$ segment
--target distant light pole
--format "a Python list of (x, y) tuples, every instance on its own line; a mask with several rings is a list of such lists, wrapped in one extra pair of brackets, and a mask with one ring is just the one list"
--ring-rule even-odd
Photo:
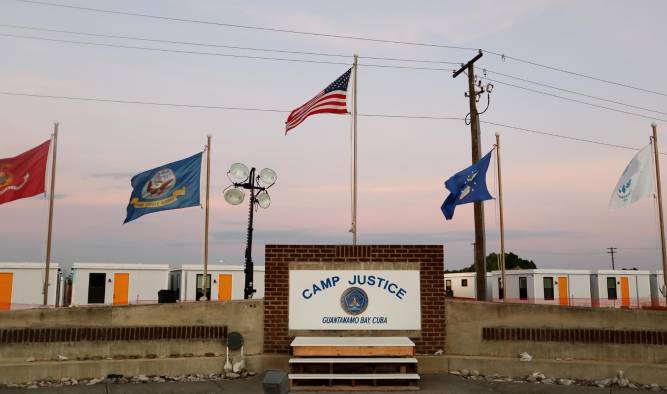
[(267, 190), (274, 185), (277, 179), (277, 173), (269, 168), (265, 168), (259, 171), (259, 175), (256, 176), (256, 170), (253, 166), (250, 170), (246, 165), (239, 163), (233, 163), (230, 168), (226, 176), (233, 184), (224, 189), (223, 194), (225, 201), (232, 205), (239, 205), (244, 201), (245, 193), (238, 188), (250, 190), (250, 196), (249, 213), (247, 233), (247, 242), (245, 254), (245, 266), (244, 270), (245, 276), (244, 299), (251, 299), (253, 294), (256, 290), (253, 287), (253, 277), (254, 271), (252, 257), (251, 258), (252, 248), (253, 222), (254, 216), (255, 204), (264, 209), (270, 207), (270, 197)]

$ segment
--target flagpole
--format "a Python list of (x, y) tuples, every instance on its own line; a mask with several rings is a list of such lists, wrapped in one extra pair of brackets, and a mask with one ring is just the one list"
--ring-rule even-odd
[[(667, 289), (667, 254), (665, 242), (665, 236), (663, 212), (662, 199), (661, 183), (659, 161), (659, 156), (657, 140), (657, 125), (653, 123), (651, 124), (653, 135), (653, 143), (654, 157), (656, 176), (657, 193), (660, 229), (663, 274), (663, 278), (666, 288)], [(666, 290), (664, 295), (667, 300), (667, 290)]]
[(43, 305), (47, 307), (48, 303), (49, 272), (50, 266), (52, 237), (53, 213), (54, 203), (55, 179), (56, 175), (57, 140), (59, 123), (55, 122), (54, 125), (54, 130), (51, 141), (52, 155), (49, 203), (49, 209), (48, 224), (46, 248), (45, 269), (43, 287)]
[(353, 245), (357, 245), (357, 79), (358, 55), (354, 53), (353, 74), (353, 164), (352, 207), (352, 227)]
[(500, 218), (500, 255), (498, 261), (501, 268), (503, 302), (505, 302), (506, 297), (505, 290), (506, 286), (505, 267), (505, 256), (504, 233), (504, 223), (503, 208), (502, 187), (501, 165), (500, 154), (500, 137), (499, 133), (495, 133), (496, 141), (496, 152), (497, 166), (498, 188), (498, 199)]
[(204, 268), (203, 283), (204, 294), (203, 296), (204, 300), (208, 300), (209, 288), (207, 277), (208, 273), (208, 257), (209, 235), (209, 212), (210, 190), (210, 166), (211, 144), (211, 134), (207, 135), (206, 158), (206, 186), (205, 209), (205, 217), (204, 240), (204, 249), (203, 264)]

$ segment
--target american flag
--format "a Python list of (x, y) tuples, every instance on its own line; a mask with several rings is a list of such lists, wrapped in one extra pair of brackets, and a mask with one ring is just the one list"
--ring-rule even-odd
[(305, 119), (311, 115), (322, 113), (330, 113), (343, 114), (347, 113), (347, 90), (352, 68), (351, 68), (305, 104), (297, 108), (291, 112), (286, 121), (286, 129), (285, 133), (302, 123)]

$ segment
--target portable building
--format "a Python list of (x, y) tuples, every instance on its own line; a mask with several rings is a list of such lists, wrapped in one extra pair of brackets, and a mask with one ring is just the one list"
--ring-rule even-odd
[(104, 304), (121, 305), (133, 303), (153, 303), (158, 301), (158, 290), (166, 290), (168, 285), (169, 266), (165, 264), (97, 263), (73, 263), (72, 272), (73, 279), (71, 301), (71, 305), (87, 305)]
[[(208, 265), (207, 270), (207, 277), (208, 299), (221, 301), (244, 298), (245, 279), (244, 266), (238, 265), (229, 265), (219, 264), (217, 265)], [(196, 265), (183, 265), (179, 268), (171, 270), (169, 274), (169, 289), (177, 292), (180, 301), (198, 301), (204, 294), (203, 267), (200, 263)], [(253, 286), (256, 291), (253, 296), (254, 299), (264, 298), (264, 266), (255, 266), (253, 276)]]
[(650, 285), (652, 302), (652, 306), (660, 306), (664, 307), (667, 306), (666, 298), (667, 290), (664, 279), (663, 270), (659, 270), (654, 273), (650, 274)]
[[(24, 308), (39, 306), (43, 305), (43, 290), (45, 263), (15, 262), (0, 262), (0, 310), (4, 310)], [(49, 269), (49, 278), (47, 304), (51, 306), (55, 305), (58, 298), (60, 277), (60, 270), (58, 264), (51, 263)]]
[(651, 305), (650, 275), (649, 271), (639, 270), (597, 270), (592, 273), (590, 278), (592, 298), (593, 296), (594, 306), (623, 308), (647, 306)]
[[(458, 298), (476, 299), (476, 272), (462, 272), (460, 273), (445, 273), (444, 276), (446, 294), (450, 294), (451, 290), (451, 296)], [(492, 292), (491, 287), (491, 273), (486, 273), (486, 299), (490, 301)]]
[[(507, 282), (505, 288), (506, 296), (505, 301), (510, 302), (579, 306), (592, 306), (590, 278), (591, 271), (587, 270), (536, 269), (528, 270), (507, 270), (505, 274)], [(493, 300), (498, 301), (503, 299), (500, 289), (501, 271), (492, 271), (493, 278), (492, 282)]]

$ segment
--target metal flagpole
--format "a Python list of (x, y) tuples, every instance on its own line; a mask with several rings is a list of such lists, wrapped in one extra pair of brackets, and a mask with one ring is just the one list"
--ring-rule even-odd
[(211, 134), (207, 135), (206, 156), (206, 186), (205, 209), (205, 217), (204, 240), (204, 249), (203, 264), (204, 268), (203, 281), (203, 287), (204, 291), (203, 298), (205, 300), (209, 300), (209, 286), (207, 278), (208, 278), (208, 257), (209, 235), (209, 211), (210, 189), (210, 167), (211, 145)]
[(506, 297), (505, 290), (506, 286), (505, 267), (505, 256), (504, 233), (503, 199), (502, 196), (502, 178), (501, 173), (500, 150), (500, 136), (497, 132), (495, 135), (496, 139), (497, 178), (498, 180), (498, 198), (500, 222), (500, 254), (498, 262), (501, 269), (503, 302), (505, 302)]
[(47, 307), (48, 303), (49, 271), (50, 267), (52, 237), (53, 213), (54, 203), (55, 179), (56, 175), (57, 140), (59, 123), (55, 122), (54, 125), (54, 131), (51, 142), (52, 154), (51, 173), (49, 201), (49, 209), (48, 224), (46, 250), (45, 267), (43, 290), (43, 305)]
[(651, 124), (653, 135), (653, 141), (654, 158), (656, 174), (657, 195), (658, 201), (659, 220), (660, 226), (661, 249), (662, 255), (663, 278), (666, 290), (664, 295), (667, 300), (667, 257), (665, 241), (665, 235), (663, 213), (661, 184), (657, 138), (657, 125), (653, 123)]
[(354, 53), (353, 74), (353, 177), (352, 220), (352, 225), (353, 245), (357, 245), (357, 83), (358, 55)]

